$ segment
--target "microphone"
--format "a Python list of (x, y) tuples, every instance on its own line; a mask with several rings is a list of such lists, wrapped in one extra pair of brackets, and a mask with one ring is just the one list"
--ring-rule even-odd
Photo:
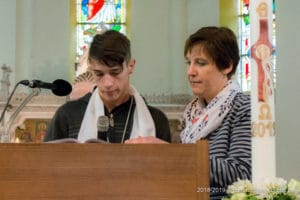
[(97, 122), (98, 138), (109, 142), (109, 140), (107, 132), (109, 128), (109, 119), (108, 117), (104, 115), (105, 116), (99, 116)]
[(26, 80), (20, 81), (20, 83), (31, 88), (41, 88), (48, 89), (52, 90), (53, 93), (58, 96), (65, 96), (71, 93), (72, 89), (72, 87), (70, 83), (62, 79), (57, 79), (51, 83), (47, 83), (39, 80), (30, 80), (32, 81)]

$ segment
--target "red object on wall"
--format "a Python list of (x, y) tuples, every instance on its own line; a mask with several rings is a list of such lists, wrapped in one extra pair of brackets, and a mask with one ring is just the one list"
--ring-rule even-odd
[(249, 63), (246, 63), (245, 66), (245, 76), (247, 80), (249, 77)]
[(92, 19), (101, 9), (104, 3), (104, 0), (89, 0), (88, 7), (88, 20)]
[(249, 5), (249, 0), (243, 0), (244, 4)]

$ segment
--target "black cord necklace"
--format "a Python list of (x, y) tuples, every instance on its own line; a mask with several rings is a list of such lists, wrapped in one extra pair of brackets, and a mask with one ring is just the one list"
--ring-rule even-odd
[(133, 96), (131, 96), (130, 106), (129, 109), (126, 120), (125, 125), (123, 132), (121, 143), (124, 143), (125, 134), (128, 127), (129, 117), (130, 119), (130, 114), (132, 110), (133, 100)]
[[(133, 103), (133, 96), (131, 96), (130, 100), (130, 104), (127, 116), (125, 123), (124, 129), (122, 135), (121, 143), (124, 143), (125, 135), (128, 128), (128, 125), (130, 117), (132, 111)], [(110, 127), (114, 127), (114, 125), (113, 114), (111, 114), (109, 118), (109, 121)], [(107, 134), (107, 142), (110, 142), (109, 138), (109, 134)]]

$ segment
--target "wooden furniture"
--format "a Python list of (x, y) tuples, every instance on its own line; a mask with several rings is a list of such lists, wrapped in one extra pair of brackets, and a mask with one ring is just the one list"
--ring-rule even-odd
[(66, 200), (71, 199), (84, 199), (137, 200), (204, 200), (209, 199), (209, 162), (208, 145), (207, 141), (200, 141), (196, 144), (98, 144), (94, 143), (84, 144), (71, 143), (57, 144), (44, 143), (36, 144), (0, 144), (0, 199), (4, 200), (8, 199), (12, 200), (29, 199), (33, 200), (54, 199)]

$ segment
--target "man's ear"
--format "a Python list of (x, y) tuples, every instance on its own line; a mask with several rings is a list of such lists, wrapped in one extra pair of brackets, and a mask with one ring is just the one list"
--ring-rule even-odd
[(134, 59), (130, 59), (128, 62), (129, 75), (130, 74), (132, 74), (134, 72), (136, 60)]

